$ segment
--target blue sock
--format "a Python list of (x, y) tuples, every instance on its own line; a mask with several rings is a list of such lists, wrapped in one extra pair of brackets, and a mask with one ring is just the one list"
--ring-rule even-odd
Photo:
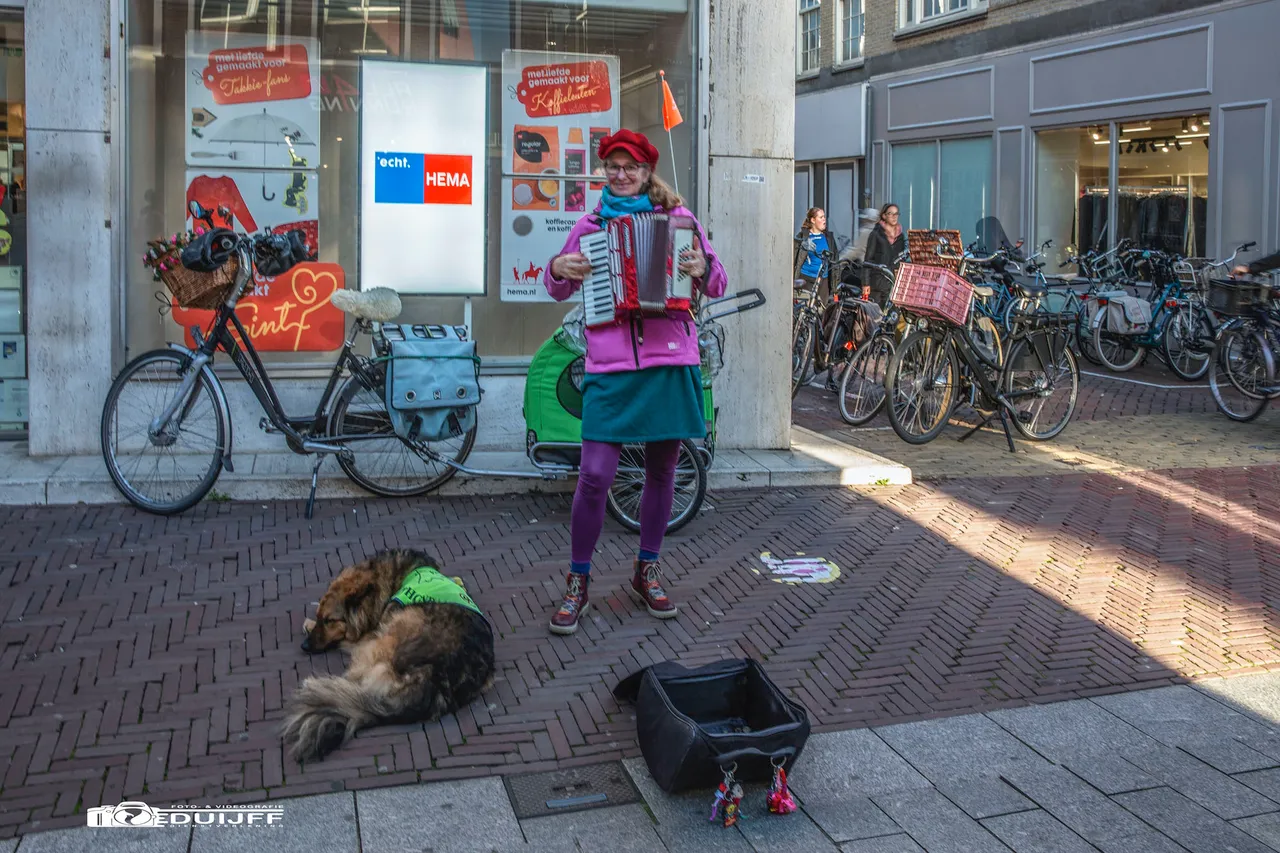
[(641, 549), (638, 555), (639, 561), (652, 562), (659, 560), (659, 553)]
[(577, 562), (571, 561), (570, 566), (570, 572), (589, 576), (591, 565), (590, 561), (584, 562)]

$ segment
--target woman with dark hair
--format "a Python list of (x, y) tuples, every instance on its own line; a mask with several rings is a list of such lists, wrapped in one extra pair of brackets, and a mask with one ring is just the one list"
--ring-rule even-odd
[[(898, 257), (906, 250), (907, 242), (905, 232), (899, 223), (899, 209), (896, 204), (888, 203), (881, 210), (879, 220), (873, 228), (867, 240), (867, 247), (865, 257), (866, 262), (881, 265), (896, 271)], [(870, 287), (870, 299), (883, 308), (888, 300), (894, 282), (879, 270), (868, 270), (864, 283)]]

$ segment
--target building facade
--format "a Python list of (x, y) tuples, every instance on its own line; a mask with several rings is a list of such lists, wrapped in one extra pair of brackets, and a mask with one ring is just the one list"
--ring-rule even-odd
[[(788, 10), (737, 0), (155, 0), (26, 0), (25, 62), (54, 72), (28, 78), (26, 129), (33, 202), (21, 307), (30, 409), (16, 429), (34, 454), (97, 454), (100, 412), (112, 378), (130, 358), (189, 336), (210, 315), (177, 307), (142, 260), (150, 241), (193, 227), (188, 202), (227, 206), (241, 231), (302, 229), (317, 252), (314, 260), (275, 280), (259, 280), (239, 310), (288, 411), (311, 411), (342, 342), (346, 326), (328, 298), (338, 288), (396, 287), (405, 306), (400, 322), (468, 324), (484, 361), (478, 449), (524, 449), (523, 386), (530, 359), (573, 306), (549, 301), (539, 277), (573, 222), (592, 208), (603, 184), (594, 151), (599, 136), (625, 126), (648, 133), (663, 154), (659, 169), (701, 218), (727, 267), (732, 292), (778, 281), (766, 306), (728, 322), (728, 363), (719, 380), (722, 444), (776, 449), (790, 442), (786, 400), (788, 213), (793, 157), (792, 46), (770, 36), (791, 21)], [(380, 166), (412, 163), (465, 139), (475, 146), (469, 172), (441, 179), (468, 183), (469, 224), (421, 197), (386, 215)], [(279, 439), (257, 429), (263, 411), (227, 358), (218, 367), (231, 399), (237, 450), (283, 449)], [(663, 127), (663, 76), (683, 119), (668, 134)], [(0, 275), (0, 324), (3, 320), (7, 279)]]
[[(1225, 257), (1242, 243), (1258, 243), (1242, 260), (1273, 251), (1280, 239), (1275, 101), (1280, 95), (1280, 59), (1268, 46), (1280, 23), (1278, 0), (1168, 0), (1081, 2), (1040, 0), (801, 0), (797, 12), (797, 157), (795, 218), (811, 203), (837, 207), (846, 222), (855, 205), (897, 203), (905, 227), (959, 229), (966, 244), (979, 236), (979, 221), (996, 216), (1007, 238), (1037, 245), (1052, 239), (1050, 262), (1061, 263), (1068, 247), (1109, 249), (1123, 239), (1193, 257)], [(846, 180), (832, 180), (832, 163), (862, 177), (849, 204)], [(822, 125), (838, 125), (842, 132), (832, 141)]]

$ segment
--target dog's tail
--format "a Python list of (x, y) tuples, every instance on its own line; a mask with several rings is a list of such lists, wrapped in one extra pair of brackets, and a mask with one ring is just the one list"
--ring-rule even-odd
[(292, 699), (281, 733), (282, 739), (294, 760), (300, 762), (318, 760), (342, 746), (360, 730), (379, 720), (392, 716), (392, 707), (384, 693), (341, 677), (326, 676), (307, 678)]

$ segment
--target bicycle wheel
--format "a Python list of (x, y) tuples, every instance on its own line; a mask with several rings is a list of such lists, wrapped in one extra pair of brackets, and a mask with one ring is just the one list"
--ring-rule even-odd
[(958, 371), (953, 347), (946, 338), (923, 331), (911, 333), (889, 361), (886, 378), (886, 395), (887, 411), (891, 425), (900, 438), (911, 444), (923, 444), (933, 440), (945, 427), (957, 393)]
[(477, 426), (459, 437), (437, 442), (421, 442), (421, 451), (396, 435), (387, 411), (384, 392), (385, 370), (379, 366), (369, 368), (368, 385), (357, 374), (348, 378), (338, 393), (329, 418), (329, 435), (331, 440), (349, 439), (341, 442), (351, 451), (351, 461), (338, 457), (339, 465), (351, 480), (369, 492), (386, 497), (409, 497), (424, 494), (439, 488), (457, 473), (455, 468), (425, 456), (427, 450), (461, 464), (466, 460), (475, 443)]
[(1133, 342), (1130, 336), (1115, 334), (1105, 329), (1106, 317), (1093, 330), (1093, 348), (1101, 364), (1114, 372), (1126, 372), (1134, 368), (1142, 359), (1144, 352), (1142, 347)]
[(1075, 331), (1077, 350), (1090, 362), (1098, 366), (1103, 366), (1093, 346), (1092, 322), (1093, 316), (1087, 311), (1088, 303), (1083, 303), (1078, 310)]
[(1229, 418), (1241, 422), (1251, 422), (1265, 410), (1269, 401), (1265, 390), (1274, 383), (1274, 364), (1268, 364), (1266, 345), (1259, 333), (1240, 329), (1228, 329), (1222, 334), (1210, 355), (1209, 386), (1218, 409)]
[(853, 426), (860, 426), (872, 420), (881, 411), (885, 401), (885, 375), (895, 349), (890, 335), (877, 334), (853, 355), (844, 372), (838, 395), (838, 407), (843, 420)]
[(1004, 331), (1008, 334), (1013, 334), (1015, 325), (1018, 321), (1020, 315), (1030, 313), (1036, 306), (1032, 299), (1025, 297), (1013, 297), (1006, 305), (1002, 317), (1002, 324)]
[(220, 475), (226, 444), (227, 428), (215, 387), (207, 374), (201, 371), (165, 428), (153, 435), (150, 422), (161, 416), (180, 390), (191, 361), (191, 355), (168, 349), (146, 352), (127, 364), (114, 381), (105, 400), (100, 427), (101, 449), (110, 478), (131, 504), (145, 511), (164, 515), (182, 512), (202, 500)]
[(1179, 308), (1167, 322), (1162, 337), (1162, 348), (1165, 359), (1172, 371), (1185, 381), (1193, 381), (1201, 378), (1210, 370), (1209, 353), (1212, 346), (1214, 331), (1207, 310), (1198, 304), (1185, 309)]
[[(640, 533), (640, 506), (645, 480), (644, 445), (623, 445), (617, 475), (606, 497), (606, 510), (612, 518), (632, 532)], [(707, 472), (702, 458), (691, 441), (682, 439), (675, 474), (675, 492), (667, 533), (675, 532), (687, 524), (697, 515), (704, 500), (707, 487)]]
[(1037, 333), (1040, 340), (1033, 345), (1031, 337), (1016, 341), (1010, 351), (1001, 382), (1002, 390), (1016, 411), (1013, 424), (1020, 434), (1030, 440), (1041, 441), (1050, 439), (1062, 432), (1074, 414), (1079, 391), (1079, 369), (1074, 353), (1062, 341), (1061, 352), (1057, 352), (1053, 337)]
[(814, 323), (806, 320), (799, 327), (793, 336), (791, 389), (792, 399), (796, 396), (800, 387), (807, 382), (810, 377), (809, 369), (813, 362), (815, 333)]
[(1004, 365), (1004, 348), (1001, 330), (993, 320), (986, 316), (981, 316), (975, 319), (973, 333), (974, 342), (984, 356), (990, 359), (998, 367)]

